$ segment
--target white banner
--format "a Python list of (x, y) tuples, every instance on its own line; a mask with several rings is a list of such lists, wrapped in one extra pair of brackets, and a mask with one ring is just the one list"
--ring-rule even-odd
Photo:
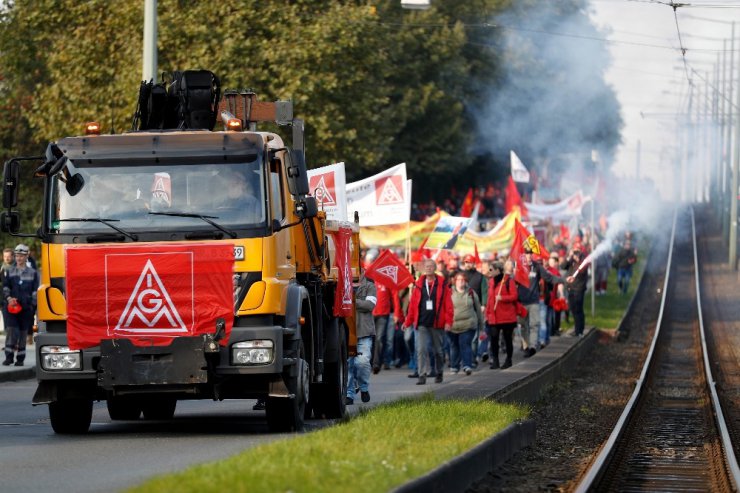
[(356, 210), (359, 214), (360, 226), (379, 226), (409, 222), (410, 196), (407, 192), (406, 163), (401, 163), (371, 177), (348, 184), (346, 188), (347, 210), (353, 218)]
[(525, 206), (528, 212), (528, 216), (530, 220), (550, 219), (554, 221), (566, 221), (581, 214), (581, 210), (584, 204), (592, 199), (587, 196), (583, 196), (582, 192), (578, 191), (562, 201), (552, 204), (537, 204), (525, 202)]
[(327, 219), (342, 221), (347, 221), (347, 199), (345, 193), (346, 187), (345, 164), (341, 162), (318, 168), (308, 170), (309, 185), (310, 195), (315, 197), (318, 204), (319, 210), (325, 210), (327, 214)]
[(529, 183), (530, 179), (530, 175), (527, 169), (522, 162), (518, 157), (513, 150), (510, 151), (511, 169), (511, 176), (515, 182), (524, 183)]

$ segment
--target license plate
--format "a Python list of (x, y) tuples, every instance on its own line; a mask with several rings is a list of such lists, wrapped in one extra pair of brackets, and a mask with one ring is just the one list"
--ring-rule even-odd
[(244, 260), (245, 258), (245, 250), (244, 246), (236, 245), (234, 247), (234, 259), (238, 261)]

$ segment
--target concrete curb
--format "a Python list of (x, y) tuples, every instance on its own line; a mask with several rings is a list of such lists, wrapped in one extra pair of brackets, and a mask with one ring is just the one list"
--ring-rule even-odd
[(0, 372), (0, 383), (11, 381), (30, 379), (36, 377), (36, 372), (35, 365), (31, 367), (25, 367), (5, 372)]
[(574, 369), (584, 354), (591, 349), (599, 337), (601, 331), (593, 327), (581, 339), (559, 358), (515, 383), (496, 392), (487, 398), (500, 402), (513, 403), (534, 404), (548, 391), (550, 387), (563, 377), (567, 373)]
[(466, 452), (424, 475), (402, 485), (390, 491), (397, 493), (438, 493), (463, 492), (467, 490), (469, 486), (481, 479), (491, 470), (504, 463), (518, 451), (533, 444), (536, 437), (535, 421), (527, 420), (519, 423), (515, 423)]
[[(520, 423), (515, 423), (474, 448), (424, 475), (409, 482), (391, 491), (398, 493), (420, 492), (418, 493), (435, 492), (444, 493), (451, 492), (464, 492), (471, 485), (484, 477), (487, 473), (506, 461), (523, 448), (533, 445), (536, 438), (536, 425), (534, 421), (528, 420)], [(586, 335), (559, 358), (516, 383), (487, 397), (492, 400), (511, 403), (533, 403), (540, 399), (553, 383), (575, 367), (586, 351), (590, 350), (602, 332), (592, 327)]]

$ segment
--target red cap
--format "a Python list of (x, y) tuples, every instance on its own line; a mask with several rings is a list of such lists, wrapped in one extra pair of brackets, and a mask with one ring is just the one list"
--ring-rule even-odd
[(475, 263), (475, 257), (471, 254), (466, 254), (463, 259), (463, 262)]

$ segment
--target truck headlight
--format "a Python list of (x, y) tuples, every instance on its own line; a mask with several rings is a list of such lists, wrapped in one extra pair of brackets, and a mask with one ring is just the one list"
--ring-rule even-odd
[(42, 346), (40, 350), (41, 356), (41, 367), (45, 370), (51, 371), (72, 370), (81, 370), (81, 351), (77, 350), (72, 350), (67, 346)]
[(272, 363), (274, 354), (274, 344), (272, 340), (250, 340), (236, 343), (232, 345), (232, 360), (234, 365), (262, 365)]

